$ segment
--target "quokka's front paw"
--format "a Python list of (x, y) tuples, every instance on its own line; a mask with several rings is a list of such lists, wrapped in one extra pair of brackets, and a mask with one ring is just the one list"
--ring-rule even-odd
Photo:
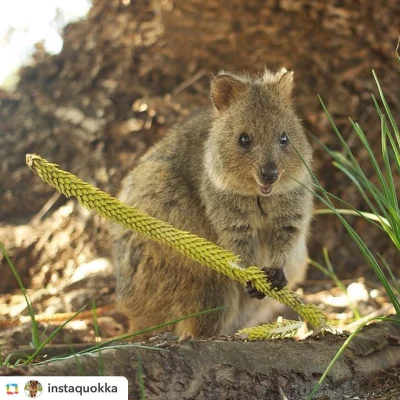
[[(266, 274), (267, 280), (271, 282), (272, 288), (276, 288), (278, 291), (287, 285), (288, 282), (285, 276), (284, 272), (282, 268), (268, 268), (266, 267), (261, 270)], [(251, 298), (262, 299), (266, 296), (254, 288), (251, 283), (247, 283), (246, 289), (248, 294)]]
[(285, 276), (284, 272), (282, 268), (266, 268), (266, 267), (261, 270), (266, 274), (268, 281), (270, 281), (273, 289), (275, 288), (279, 291), (280, 290), (288, 284), (288, 282)]

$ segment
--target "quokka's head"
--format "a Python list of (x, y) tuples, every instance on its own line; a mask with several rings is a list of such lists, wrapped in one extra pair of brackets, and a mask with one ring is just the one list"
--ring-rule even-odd
[(208, 174), (214, 184), (221, 189), (244, 195), (257, 196), (265, 196), (286, 191), (300, 184), (296, 181), (304, 182), (309, 175), (304, 162), (310, 165), (312, 152), (301, 123), (294, 110), (292, 97), (293, 81), (293, 73), (283, 68), (275, 74), (267, 70), (261, 77), (252, 77), (245, 75), (236, 75), (224, 72), (219, 73), (211, 82), (211, 96), (214, 107), (214, 116), (209, 137), (206, 143), (205, 166)]

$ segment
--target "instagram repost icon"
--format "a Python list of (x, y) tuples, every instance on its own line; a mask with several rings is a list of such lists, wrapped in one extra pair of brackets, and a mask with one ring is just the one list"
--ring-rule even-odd
[(24, 387), (25, 394), (30, 398), (35, 398), (39, 397), (42, 393), (43, 388), (40, 382), (36, 380), (31, 380), (27, 382)]
[(18, 384), (12, 383), (7, 383), (6, 386), (6, 394), (9, 395), (18, 395), (19, 393), (18, 388)]

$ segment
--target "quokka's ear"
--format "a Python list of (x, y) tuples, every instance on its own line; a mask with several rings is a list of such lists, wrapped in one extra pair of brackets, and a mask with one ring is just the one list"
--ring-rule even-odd
[(294, 72), (292, 71), (288, 71), (284, 68), (281, 69), (282, 73), (282, 74), (279, 80), (278, 85), (279, 90), (286, 99), (290, 101), (292, 100), (292, 95), (294, 84)]
[(245, 83), (229, 74), (222, 73), (214, 78), (211, 83), (211, 95), (213, 103), (217, 110), (220, 111), (226, 110), (238, 96), (239, 96), (244, 92), (246, 88)]
[(266, 85), (270, 84), (277, 85), (277, 87), (282, 96), (288, 101), (292, 102), (292, 93), (294, 85), (294, 81), (293, 76), (294, 75), (293, 71), (289, 71), (285, 68), (281, 68), (277, 73), (273, 73), (266, 69), (263, 76), (263, 81)]

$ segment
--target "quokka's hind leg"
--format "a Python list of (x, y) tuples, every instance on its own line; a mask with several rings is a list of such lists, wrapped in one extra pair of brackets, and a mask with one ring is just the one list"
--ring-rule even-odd
[[(238, 326), (238, 321), (241, 320), (239, 307), (241, 294), (243, 296), (244, 289), (238, 284), (228, 278), (219, 276), (218, 279), (208, 282), (208, 288), (201, 288), (197, 294), (197, 298), (193, 298), (193, 304), (187, 306), (181, 316), (192, 314), (205, 311), (206, 313), (181, 321), (177, 324), (174, 330), (179, 336), (189, 332), (196, 337), (209, 337), (223, 334), (228, 335), (234, 334)], [(214, 309), (221, 308), (218, 310)]]
[(176, 324), (174, 331), (179, 337), (188, 333), (192, 334), (195, 337), (209, 337), (213, 336), (220, 335), (223, 329), (224, 311), (219, 311), (215, 312), (212, 312), (181, 321)]
[[(121, 310), (128, 316), (130, 324), (130, 332), (137, 332), (198, 313), (214, 309), (223, 306), (220, 310), (203, 313), (145, 333), (140, 334), (141, 338), (149, 337), (157, 332), (172, 331), (178, 336), (190, 333), (195, 337), (208, 337), (223, 334), (234, 334), (235, 321), (238, 317), (238, 291), (243, 289), (234, 282), (216, 279), (212, 280), (200, 276), (197, 281), (190, 284), (184, 281), (175, 283), (175, 286), (170, 285), (171, 291), (167, 291), (166, 287), (150, 296), (143, 296), (140, 290), (134, 292), (130, 298), (121, 303)], [(144, 288), (146, 283), (142, 283)]]

